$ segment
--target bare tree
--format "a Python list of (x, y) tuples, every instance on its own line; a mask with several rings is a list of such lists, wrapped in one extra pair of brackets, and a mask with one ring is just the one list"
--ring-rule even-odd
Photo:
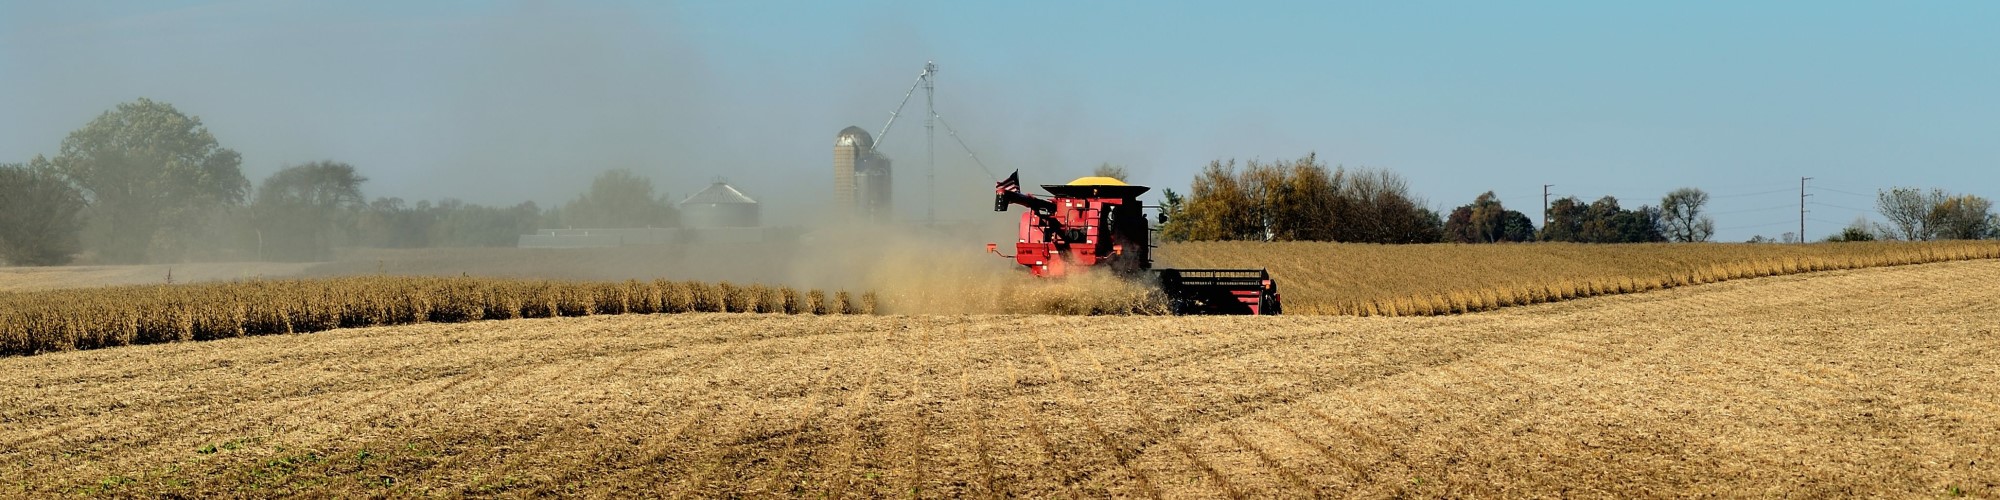
[(1913, 241), (1926, 241), (1934, 239), (1937, 235), (1935, 208), (1948, 197), (1942, 189), (1933, 189), (1927, 192), (1914, 188), (1893, 188), (1878, 192), (1877, 210), (1889, 222), (1880, 230), (1886, 238)]
[(1662, 200), (1661, 208), (1663, 229), (1669, 239), (1678, 242), (1704, 242), (1709, 240), (1714, 232), (1714, 219), (1702, 213), (1710, 196), (1700, 188), (1684, 187), (1668, 193)]
[(1128, 172), (1126, 167), (1105, 162), (1096, 167), (1093, 171), (1092, 176), (1101, 177), (1107, 177), (1123, 181), (1128, 181)]
[(1394, 244), (1442, 242), (1444, 221), (1438, 214), (1426, 208), (1428, 202), (1411, 194), (1406, 179), (1388, 170), (1365, 168), (1349, 169), (1337, 168), (1334, 177), (1342, 199), (1334, 219), (1338, 221), (1333, 240), (1337, 241)]

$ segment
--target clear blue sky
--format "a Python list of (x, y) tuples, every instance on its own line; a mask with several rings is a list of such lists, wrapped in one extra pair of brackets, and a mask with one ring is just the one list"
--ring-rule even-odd
[[(1673, 187), (1694, 186), (1710, 191), (1722, 241), (1796, 230), (1799, 176), (1815, 177), (1808, 234), (1822, 237), (1868, 211), (1876, 188), (1916, 185), (2000, 197), (2000, 2), (1309, 2), (1287, 3), (1053, 2), (694, 2), (690, 3), (290, 2), (11, 2), (0, 3), (0, 162), (56, 152), (64, 135), (116, 103), (149, 96), (201, 117), (224, 144), (243, 153), (245, 173), (255, 181), (285, 165), (325, 159), (351, 162), (367, 176), (370, 196), (556, 204), (580, 191), (603, 168), (629, 168), (651, 176), (662, 189), (683, 197), (720, 175), (769, 204), (780, 220), (827, 204), (832, 136), (848, 124), (877, 131), (927, 59), (940, 64), (937, 109), (994, 171), (1020, 170), (1029, 184), (1062, 182), (1103, 161), (1130, 166), (1138, 182), (1183, 190), (1197, 168), (1214, 159), (1289, 159), (1312, 151), (1331, 164), (1391, 168), (1437, 209), (1450, 209), (1488, 190), (1537, 219), (1542, 183), (1559, 195), (1616, 196), (1628, 206), (1653, 203)], [(990, 180), (940, 131), (937, 166), (941, 217), (983, 217)], [(924, 212), (922, 112), (915, 105), (884, 141), (897, 162), (899, 205), (910, 217)]]

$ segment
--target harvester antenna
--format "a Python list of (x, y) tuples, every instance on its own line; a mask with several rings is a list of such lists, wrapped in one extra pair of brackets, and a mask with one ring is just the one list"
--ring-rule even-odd
[[(935, 110), (934, 91), (935, 76), (938, 70), (934, 61), (927, 61), (922, 71), (884, 125), (876, 137), (873, 147), (879, 150), (888, 137), (889, 131), (918, 88), (924, 89), (926, 93), (926, 142), (927, 164), (926, 178), (927, 186), (926, 223), (935, 223), (935, 126), (941, 119)], [(964, 145), (961, 139), (959, 144)], [(992, 175), (989, 169), (987, 174)], [(981, 167), (985, 168), (982, 162)]]
[(884, 126), (875, 136), (875, 148), (879, 149), (880, 145), (888, 138), (887, 132), (891, 129), (894, 123), (916, 90), (924, 84), (928, 77), (928, 71), (919, 75), (917, 79), (907, 91), (905, 96), (896, 108), (891, 114)]
[(926, 224), (935, 224), (935, 177), (934, 124), (938, 116), (935, 110), (934, 99), (934, 83), (937, 67), (933, 61), (928, 60), (919, 79), (926, 91), (927, 116), (925, 125), (926, 133), (927, 170), (926, 175), (927, 185)]

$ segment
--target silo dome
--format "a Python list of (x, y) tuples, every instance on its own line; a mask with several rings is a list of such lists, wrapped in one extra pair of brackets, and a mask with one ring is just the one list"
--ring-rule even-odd
[(724, 182), (716, 182), (709, 187), (679, 202), (683, 226), (693, 228), (760, 227), (760, 206), (756, 201)]
[(868, 151), (872, 150), (874, 145), (872, 137), (866, 130), (856, 126), (851, 126), (841, 130), (837, 136), (835, 147), (844, 146), (850, 146), (854, 147), (859, 151)]

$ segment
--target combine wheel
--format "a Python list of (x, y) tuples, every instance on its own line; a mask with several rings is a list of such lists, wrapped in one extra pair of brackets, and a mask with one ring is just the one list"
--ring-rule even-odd
[(1274, 292), (1266, 290), (1259, 299), (1260, 306), (1258, 312), (1262, 315), (1278, 315), (1282, 314), (1282, 305), (1279, 295)]

